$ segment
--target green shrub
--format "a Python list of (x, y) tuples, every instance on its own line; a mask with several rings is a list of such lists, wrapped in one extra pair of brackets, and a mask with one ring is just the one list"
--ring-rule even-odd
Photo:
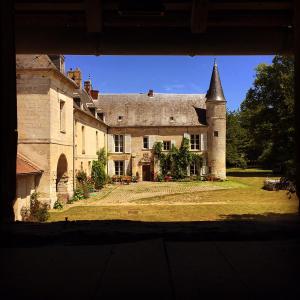
[(63, 209), (63, 204), (59, 201), (57, 200), (54, 204), (53, 208), (59, 210)]
[(28, 220), (34, 222), (44, 222), (48, 220), (50, 215), (49, 214), (49, 205), (46, 203), (42, 203), (38, 200), (39, 194), (36, 192), (34, 192), (30, 197), (30, 215)]
[(92, 170), (91, 175), (95, 183), (95, 187), (98, 189), (102, 189), (106, 182), (106, 178), (105, 167), (100, 161), (93, 161), (92, 166)]

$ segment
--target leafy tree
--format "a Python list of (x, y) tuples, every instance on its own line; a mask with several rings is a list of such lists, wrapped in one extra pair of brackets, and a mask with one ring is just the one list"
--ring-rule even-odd
[(248, 160), (257, 160), (258, 163), (264, 166), (273, 168), (279, 166), (284, 169), (286, 165), (292, 166), (295, 152), (294, 129), (294, 57), (275, 56), (271, 65), (259, 64), (256, 70), (256, 77), (252, 88), (247, 93), (246, 98), (242, 103), (239, 117), (241, 124), (245, 131), (246, 135), (245, 140), (241, 142), (245, 150), (246, 154)]
[(234, 167), (238, 167), (245, 168), (247, 165), (245, 149), (247, 144), (246, 133), (245, 129), (241, 126), (240, 117), (240, 111), (227, 111), (227, 120), (226, 143), (226, 162), (227, 166)]
[(106, 152), (104, 148), (101, 149), (101, 150), (97, 152), (98, 158), (98, 160), (97, 161), (93, 161), (92, 166), (91, 176), (93, 179), (95, 183), (95, 187), (99, 189), (103, 187), (105, 184), (107, 176), (106, 177), (105, 167), (107, 163), (107, 157)]

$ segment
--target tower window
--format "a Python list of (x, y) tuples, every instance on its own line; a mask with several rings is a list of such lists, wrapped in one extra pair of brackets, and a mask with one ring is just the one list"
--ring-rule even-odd
[(172, 122), (174, 122), (174, 117), (172, 115), (170, 118), (171, 123)]
[(123, 120), (123, 116), (118, 116), (118, 121), (122, 121)]
[(214, 137), (218, 137), (218, 131), (214, 131)]

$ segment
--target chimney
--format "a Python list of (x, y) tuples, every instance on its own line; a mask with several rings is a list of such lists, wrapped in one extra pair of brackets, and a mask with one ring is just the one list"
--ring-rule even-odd
[(72, 79), (77, 84), (80, 90), (81, 88), (82, 90), (82, 79), (81, 70), (79, 68), (75, 68), (77, 69), (75, 70), (70, 69), (67, 73), (68, 78)]
[(91, 94), (92, 87), (91, 80), (86, 80), (88, 81), (84, 81), (84, 87), (85, 91), (89, 94)]
[(148, 97), (153, 97), (154, 96), (154, 92), (151, 88), (148, 92)]
[(97, 100), (98, 98), (99, 91), (97, 90), (91, 90), (90, 94), (92, 98), (92, 99)]

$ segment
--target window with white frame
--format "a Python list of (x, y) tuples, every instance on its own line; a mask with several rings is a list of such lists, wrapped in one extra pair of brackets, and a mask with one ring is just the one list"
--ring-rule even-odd
[(143, 139), (143, 149), (149, 149), (149, 136), (144, 136)]
[(124, 161), (114, 161), (115, 167), (115, 175), (120, 176), (124, 175)]
[(200, 148), (200, 135), (198, 134), (191, 134), (190, 142), (191, 148), (191, 150), (199, 150)]
[(163, 141), (163, 150), (165, 150), (166, 151), (171, 150), (171, 141)]
[(96, 131), (96, 155), (99, 150), (99, 144), (98, 131)]
[(66, 116), (65, 101), (60, 100), (60, 131), (63, 133), (67, 132), (66, 131), (66, 127), (65, 129), (66, 122), (65, 120)]
[(82, 135), (82, 154), (85, 154), (85, 127), (83, 126), (81, 127)]
[(114, 135), (114, 142), (115, 148), (115, 152), (124, 152), (124, 135)]

